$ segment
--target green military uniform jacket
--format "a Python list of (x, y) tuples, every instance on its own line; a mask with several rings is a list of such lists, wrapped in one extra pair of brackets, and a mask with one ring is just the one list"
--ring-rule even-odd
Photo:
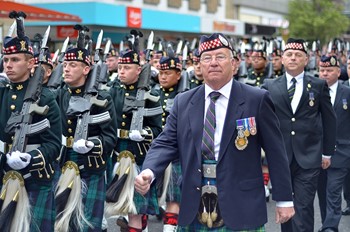
[[(125, 107), (125, 98), (132, 99), (136, 98), (137, 90), (137, 86), (138, 82), (128, 86), (123, 84), (119, 82), (115, 82), (111, 88), (110, 93), (113, 99), (115, 106), (116, 115), (116, 119), (118, 127), (118, 140), (117, 145), (115, 148), (118, 153), (125, 151), (130, 152), (134, 155), (136, 164), (141, 165), (149, 148), (150, 144), (154, 138), (156, 138), (161, 131), (161, 114), (156, 115), (143, 118), (143, 129), (147, 131), (147, 133), (144, 140), (140, 142), (130, 140), (128, 136), (132, 120), (133, 112), (138, 107)], [(160, 105), (159, 100), (155, 102), (147, 99), (145, 101), (145, 109), (159, 107)], [(154, 96), (158, 95), (154, 92), (150, 94)], [(113, 162), (116, 162), (116, 157), (115, 156)]]
[(259, 87), (263, 84), (264, 80), (269, 78), (271, 78), (267, 76), (268, 74), (268, 70), (266, 67), (264, 71), (265, 72), (257, 73), (253, 70), (249, 71), (248, 74), (247, 81), (246, 79), (246, 84), (253, 86), (255, 86)]
[[(84, 165), (84, 169), (83, 172), (101, 174), (106, 170), (106, 165), (109, 157), (116, 143), (117, 138), (114, 105), (110, 95), (105, 91), (99, 91), (97, 98), (99, 100), (107, 100), (107, 103), (106, 107), (101, 107), (94, 105), (91, 106), (90, 115), (97, 115), (108, 111), (111, 119), (108, 121), (96, 124), (90, 124), (88, 127), (88, 140), (93, 142), (95, 146), (86, 154), (78, 154), (78, 159), (73, 161), (77, 162), (78, 166)], [(77, 125), (77, 121), (78, 117), (73, 115), (67, 115), (67, 109), (68, 109), (71, 96), (77, 96), (84, 97), (84, 86), (75, 88), (71, 88), (64, 84), (63, 88), (59, 89), (57, 100), (58, 100), (62, 119), (61, 121), (63, 134), (62, 139), (63, 139), (62, 143), (67, 149), (71, 149), (74, 141), (74, 137)], [(72, 157), (66, 157), (67, 152), (63, 152), (60, 162), (63, 164), (67, 161), (71, 160)]]
[[(40, 182), (50, 184), (54, 173), (53, 164), (59, 155), (61, 144), (61, 128), (59, 108), (51, 92), (46, 88), (42, 88), (40, 99), (38, 103), (39, 106), (43, 106), (47, 105), (49, 109), (46, 115), (33, 114), (32, 124), (48, 119), (50, 126), (37, 134), (28, 136), (26, 151), (20, 151), (29, 153), (32, 157), (29, 165), (25, 168), (18, 171), (23, 175), (28, 176), (28, 172), (30, 174), (26, 182), (27, 183), (31, 181), (36, 182)], [(12, 169), (6, 164), (6, 155), (9, 151), (14, 138), (14, 134), (10, 134), (3, 132), (12, 113), (19, 112), (22, 110), (24, 96), (29, 82), (29, 79), (20, 83), (10, 83), (3, 87), (0, 87), (0, 100), (1, 104), (0, 111), (0, 129), (3, 133), (0, 133), (1, 147), (1, 163), (4, 170), (8, 171)]]
[(166, 123), (166, 118), (167, 118), (174, 103), (174, 100), (176, 96), (178, 93), (177, 85), (168, 89), (161, 88), (160, 91), (160, 102), (163, 110), (162, 119), (162, 128), (164, 128)]

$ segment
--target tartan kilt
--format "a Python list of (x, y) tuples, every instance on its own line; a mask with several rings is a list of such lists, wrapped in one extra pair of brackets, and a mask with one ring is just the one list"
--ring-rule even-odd
[(28, 193), (29, 200), (31, 208), (32, 214), (30, 229), (31, 232), (54, 231), (54, 226), (56, 214), (55, 210), (54, 197), (54, 190), (51, 184), (39, 185), (31, 181), (25, 185)]
[(174, 161), (176, 162), (172, 162), (172, 167), (170, 179), (169, 184), (167, 189), (166, 202), (175, 202), (180, 203), (181, 199), (181, 191), (180, 187), (182, 175), (180, 162), (178, 161)]
[[(151, 186), (150, 189), (147, 194), (143, 196), (136, 191), (134, 191), (134, 198), (133, 198), (138, 215), (139, 214), (143, 214), (154, 215), (159, 214), (159, 208), (158, 204), (157, 191), (155, 181), (154, 182)], [(140, 165), (139, 168), (141, 169)]]
[(85, 225), (83, 231), (86, 232), (94, 232), (101, 231), (102, 221), (103, 216), (104, 212), (104, 205), (106, 189), (105, 179), (105, 175), (98, 175), (94, 174), (92, 175), (81, 175), (82, 181), (86, 184), (87, 188), (87, 192), (83, 195), (84, 213), (85, 217), (90, 224), (94, 227), (93, 229)]

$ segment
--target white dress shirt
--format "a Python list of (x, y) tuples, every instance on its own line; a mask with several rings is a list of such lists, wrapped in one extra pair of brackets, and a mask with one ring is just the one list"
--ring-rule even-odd
[(338, 81), (336, 81), (333, 85), (329, 87), (329, 91), (331, 99), (331, 102), (333, 106), (334, 106), (336, 95), (337, 90), (338, 86)]
[[(293, 113), (295, 113), (301, 98), (303, 91), (303, 83), (304, 71), (298, 75), (294, 77), (296, 79), (296, 83), (295, 92), (293, 96), (293, 98), (291, 102), (291, 106), (293, 111)], [(287, 83), (287, 88), (288, 90), (293, 83), (292, 80), (293, 76), (289, 75), (291, 74), (286, 73)]]

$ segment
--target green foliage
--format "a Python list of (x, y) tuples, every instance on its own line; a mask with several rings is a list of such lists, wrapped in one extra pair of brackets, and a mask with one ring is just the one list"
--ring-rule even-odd
[(321, 44), (325, 44), (333, 38), (338, 37), (345, 33), (350, 25), (349, 22), (349, 18), (343, 14), (343, 6), (340, 4), (330, 0), (291, 0), (289, 3), (289, 12), (286, 18), (289, 22), (289, 29), (290, 37), (298, 38), (302, 38), (310, 41), (318, 39), (320, 40)]

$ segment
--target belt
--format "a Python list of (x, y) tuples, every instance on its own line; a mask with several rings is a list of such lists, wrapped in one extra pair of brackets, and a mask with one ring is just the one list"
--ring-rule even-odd
[(73, 136), (69, 136), (68, 138), (63, 135), (62, 136), (62, 145), (68, 148), (72, 148), (74, 141), (74, 140)]
[(129, 139), (129, 130), (121, 129), (117, 129), (117, 137), (123, 139)]
[[(6, 143), (0, 140), (0, 151), (5, 154), (9, 152), (11, 150), (12, 144)], [(39, 144), (30, 144), (26, 145), (26, 148), (24, 152), (28, 152), (36, 149), (42, 145)]]
[(202, 164), (203, 176), (205, 178), (216, 178), (216, 164)]

